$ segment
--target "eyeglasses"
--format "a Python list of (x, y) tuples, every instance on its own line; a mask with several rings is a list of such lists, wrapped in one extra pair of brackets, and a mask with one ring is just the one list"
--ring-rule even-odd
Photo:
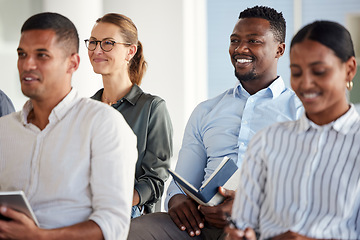
[(122, 42), (118, 42), (111, 40), (101, 40), (103, 41), (97, 40), (91, 40), (87, 39), (83, 41), (85, 41), (85, 44), (88, 49), (88, 50), (93, 51), (96, 49), (98, 43), (100, 43), (100, 47), (103, 51), (108, 52), (112, 50), (115, 44), (131, 45), (131, 43)]

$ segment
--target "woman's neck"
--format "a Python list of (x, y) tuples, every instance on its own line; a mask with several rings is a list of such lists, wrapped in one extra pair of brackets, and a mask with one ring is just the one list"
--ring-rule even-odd
[(110, 105), (114, 104), (115, 103), (120, 99), (124, 97), (131, 89), (133, 85), (128, 75), (126, 76), (116, 76), (118, 77), (110, 76), (103, 76), (103, 82), (104, 90), (103, 92), (101, 101)]

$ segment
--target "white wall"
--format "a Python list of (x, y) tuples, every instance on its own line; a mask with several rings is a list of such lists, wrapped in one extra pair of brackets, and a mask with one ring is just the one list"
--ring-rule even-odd
[(148, 63), (148, 70), (144, 78), (141, 86), (144, 91), (152, 93), (161, 97), (166, 100), (174, 128), (174, 149), (175, 159), (181, 144), (184, 128), (189, 116), (193, 109), (200, 101), (205, 99), (207, 94), (206, 87), (206, 43), (206, 29), (205, 0), (173, 0), (169, 1), (165, 0), (139, 0), (135, 1), (129, 0), (104, 0), (104, 13), (117, 12), (129, 16), (138, 28), (139, 36), (139, 40), (143, 43), (145, 57)]
[[(44, 11), (58, 12), (72, 20), (78, 29), (80, 40), (80, 67), (73, 77), (73, 86), (77, 88), (81, 95), (88, 97), (95, 93), (102, 85), (101, 76), (95, 74), (92, 69), (83, 40), (88, 38), (96, 19), (109, 12), (116, 12), (124, 14), (131, 18), (138, 27), (139, 39), (143, 44), (145, 57), (148, 63), (148, 69), (141, 86), (144, 91), (157, 95), (165, 99), (174, 127), (174, 165), (180, 147), (184, 128), (191, 112), (200, 101), (205, 100), (207, 95), (206, 64), (206, 0), (139, 0), (135, 1), (129, 0), (64, 0), (60, 1), (48, 0), (0, 0), (0, 44), (2, 51), (0, 51), (0, 65), (3, 75), (0, 79), (0, 87), (12, 100), (17, 110), (21, 109), (26, 99), (21, 92), (16, 65), (17, 57), (16, 50), (20, 34), (20, 28), (24, 21), (33, 14)], [(9, 41), (7, 37), (10, 30), (13, 36)]]

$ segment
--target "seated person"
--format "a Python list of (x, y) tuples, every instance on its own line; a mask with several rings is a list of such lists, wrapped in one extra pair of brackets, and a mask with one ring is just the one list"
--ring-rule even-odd
[(360, 144), (360, 117), (353, 105), (348, 103), (346, 89), (351, 90), (357, 66), (350, 33), (340, 24), (328, 21), (316, 21), (302, 28), (291, 41), (290, 52), (291, 86), (302, 102), (306, 112), (299, 120), (275, 124), (257, 133), (250, 142), (242, 168), (240, 186), (237, 190), (232, 213), (232, 217), (238, 229), (228, 227), (229, 239), (256, 239), (256, 234), (262, 239), (359, 239), (360, 233)]
[(4, 92), (0, 90), (0, 117), (6, 115), (15, 111), (14, 107), (10, 99)]
[[(293, 120), (297, 119), (303, 111), (301, 103), (292, 90), (286, 88), (282, 78), (277, 75), (277, 69), (278, 59), (283, 55), (285, 48), (285, 34), (286, 24), (282, 14), (271, 8), (260, 6), (256, 6), (242, 11), (230, 37), (229, 54), (239, 82), (235, 87), (228, 90), (216, 97), (199, 104), (193, 112), (187, 124), (175, 171), (197, 188), (207, 179), (220, 163), (224, 156), (231, 157), (240, 168), (248, 142), (255, 132), (275, 122)], [(225, 201), (218, 205), (209, 207), (198, 204), (182, 192), (175, 183), (171, 182), (168, 189), (165, 205), (168, 209), (168, 213), (158, 213), (146, 215), (132, 220), (128, 239), (132, 240), (141, 239), (222, 239), (224, 235), (223, 228), (227, 224), (224, 212), (230, 214), (235, 191), (226, 190), (222, 192), (226, 197)]]
[(101, 74), (104, 88), (100, 89), (92, 98), (103, 102), (113, 107), (121, 113), (138, 138), (137, 139), (138, 159), (136, 164), (135, 177), (135, 184), (133, 193), (132, 212), (132, 218), (140, 216), (142, 212), (150, 213), (160, 209), (161, 203), (161, 196), (163, 195), (165, 182), (168, 178), (168, 173), (167, 169), (170, 165), (170, 159), (172, 155), (172, 123), (164, 100), (159, 97), (143, 92), (139, 86), (146, 69), (147, 64), (144, 59), (142, 44), (138, 39), (137, 28), (130, 18), (120, 14), (111, 13), (105, 15), (97, 20), (92, 30), (90, 39), (85, 40), (88, 51), (89, 58), (95, 73)]
[(62, 239), (66, 240), (77, 239), (109, 239), (125, 239), (128, 233), (133, 192), (135, 162), (137, 158), (136, 137), (122, 116), (116, 110), (97, 101), (87, 98), (81, 98), (71, 86), (72, 74), (77, 70), (80, 61), (78, 53), (79, 41), (77, 30), (71, 21), (63, 16), (55, 13), (40, 13), (31, 17), (23, 24), (18, 49), (18, 70), (23, 94), (30, 98), (20, 112), (12, 113), (0, 118), (0, 191), (23, 190), (27, 196), (39, 223), (39, 227), (26, 215), (5, 206), (0, 206), (0, 214), (12, 220), (8, 221), (0, 220), (0, 239)]

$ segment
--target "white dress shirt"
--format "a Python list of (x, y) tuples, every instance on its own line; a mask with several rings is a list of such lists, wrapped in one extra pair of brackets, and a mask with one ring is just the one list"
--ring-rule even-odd
[(315, 239), (360, 239), (360, 118), (353, 105), (349, 111), (335, 121), (323, 126), (318, 126), (306, 118), (305, 114), (297, 121), (276, 124), (259, 132), (250, 142), (241, 173), (241, 182), (234, 201), (233, 216), (239, 228), (251, 227), (261, 234), (261, 240), (276, 236), (288, 231), (292, 231)]
[(103, 103), (86, 98), (80, 98), (73, 88), (70, 93), (53, 109), (49, 117), (49, 123), (42, 131), (36, 126), (27, 122), (27, 117), (32, 107), (31, 100), (25, 104), (23, 110), (0, 118), (0, 191), (23, 190), (28, 198), (41, 227), (49, 229), (68, 226), (88, 220), (93, 220), (99, 225), (106, 239), (126, 239), (129, 227), (134, 183), (134, 171), (137, 158), (136, 137), (120, 113)]

